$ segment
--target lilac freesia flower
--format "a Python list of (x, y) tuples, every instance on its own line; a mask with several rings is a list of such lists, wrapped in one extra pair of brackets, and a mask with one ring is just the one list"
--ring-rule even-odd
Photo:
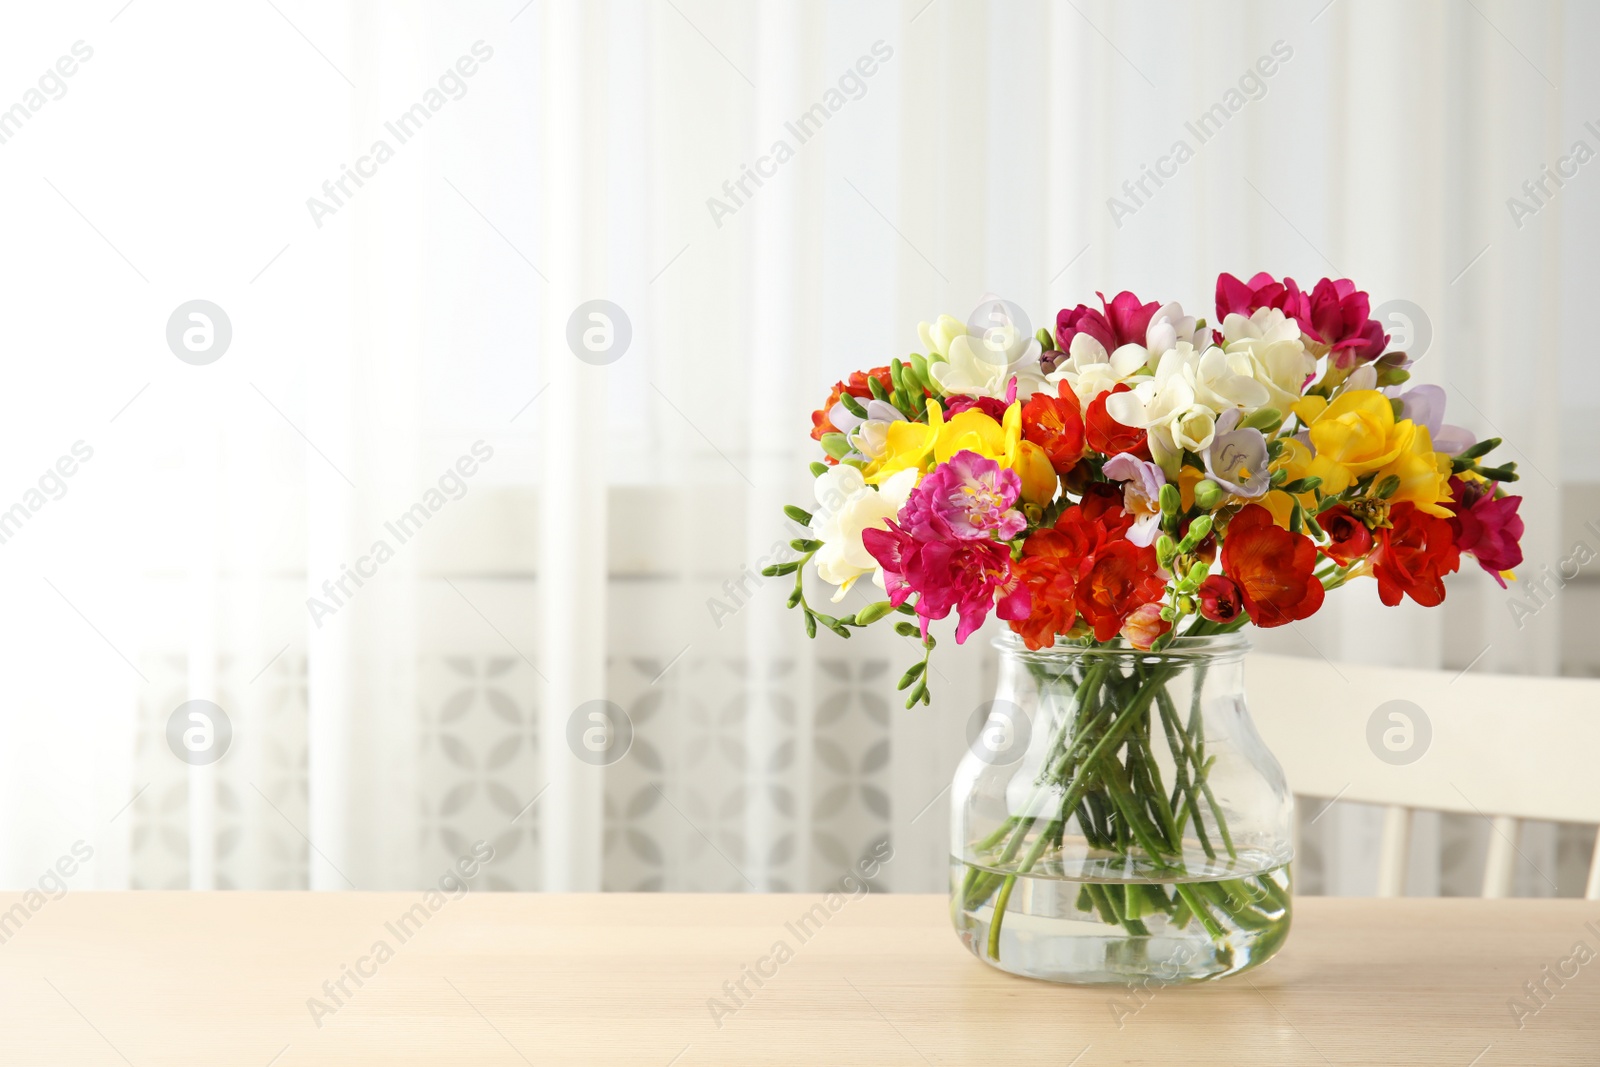
[(1127, 541), (1144, 548), (1154, 542), (1160, 531), (1160, 490), (1166, 483), (1166, 476), (1158, 465), (1126, 452), (1115, 455), (1104, 464), (1102, 471), (1108, 480), (1123, 482), (1124, 508), (1136, 518), (1126, 534)]
[(1418, 385), (1398, 397), (1402, 406), (1401, 417), (1427, 427), (1435, 450), (1454, 457), (1475, 443), (1475, 435), (1467, 429), (1443, 423), (1446, 400), (1445, 389), (1435, 385)]
[(935, 468), (912, 493), (900, 515), (900, 524), (920, 540), (1014, 538), (1026, 528), (1026, 519), (1015, 507), (1021, 488), (1021, 478), (1015, 471), (1001, 468), (997, 462), (969, 450), (962, 450)]
[(1254, 499), (1263, 496), (1270, 486), (1269, 457), (1265, 437), (1260, 431), (1252, 428), (1236, 429), (1242, 415), (1240, 409), (1234, 408), (1223, 413), (1218, 420), (1214, 439), (1202, 456), (1209, 477), (1228, 492), (1245, 499)]

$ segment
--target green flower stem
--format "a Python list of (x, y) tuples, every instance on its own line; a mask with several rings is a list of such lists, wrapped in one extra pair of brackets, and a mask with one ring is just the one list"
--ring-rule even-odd
[[(1098, 767), (1103, 757), (1131, 726), (1140, 712), (1146, 711), (1153, 697), (1153, 689), (1162, 680), (1152, 677), (1142, 685), (1105, 733), (1083, 759), (1084, 767)], [(1039, 835), (1016, 873), (1007, 875), (996, 901), (989, 931), (988, 948), (991, 958), (999, 960), (999, 941), (1004, 912), (1017, 876), (1028, 872), (1047, 846), (1051, 834), (1047, 832)], [(1071, 811), (1090, 785), (1090, 775), (1080, 774), (1075, 776), (1063, 800), (1062, 811)], [(1007, 849), (1007, 853), (1013, 854), (1026, 832), (1026, 827), (1018, 830)], [(1011, 855), (1002, 854), (1001, 863), (1009, 861)], [(1026, 825), (1030, 828), (1035, 818), (1029, 817)]]
[(1176, 793), (1184, 798), (1184, 805), (1179, 811), (1178, 832), (1181, 837), (1186, 817), (1192, 817), (1197, 838), (1207, 857), (1214, 859), (1216, 855), (1207, 835), (1199, 809), (1198, 792), (1189, 777), (1188, 768), (1193, 761), (1193, 752), (1179, 722), (1169, 695), (1164, 692), (1156, 694), (1165, 732), (1175, 765)]
[[(999, 960), (999, 943), (1002, 916), (1018, 876), (1028, 873), (1048, 846), (1054, 826), (1052, 822), (1045, 831), (1040, 833), (1018, 867), (1017, 872), (1006, 876), (995, 904), (994, 915), (989, 932), (988, 949), (991, 959)], [(1014, 843), (1021, 841), (1019, 836)]]

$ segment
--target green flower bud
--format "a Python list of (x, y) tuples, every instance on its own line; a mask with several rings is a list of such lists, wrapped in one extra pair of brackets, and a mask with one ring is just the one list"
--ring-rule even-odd
[(868, 625), (890, 614), (894, 610), (891, 602), (885, 600), (872, 603), (861, 609), (856, 614), (856, 621), (858, 625)]
[(1181, 496), (1179, 488), (1175, 484), (1168, 483), (1162, 486), (1159, 495), (1159, 500), (1163, 517), (1168, 518), (1175, 516), (1181, 505)]
[(1195, 505), (1203, 510), (1208, 511), (1215, 509), (1223, 502), (1227, 494), (1218, 483), (1209, 479), (1204, 479), (1196, 483), (1194, 490)]
[(1275, 408), (1265, 407), (1258, 410), (1240, 422), (1239, 428), (1252, 428), (1264, 432), (1275, 430), (1283, 421), (1283, 413)]
[(1187, 553), (1193, 551), (1210, 534), (1213, 523), (1211, 515), (1203, 514), (1192, 521), (1188, 531), (1178, 546), (1178, 552)]

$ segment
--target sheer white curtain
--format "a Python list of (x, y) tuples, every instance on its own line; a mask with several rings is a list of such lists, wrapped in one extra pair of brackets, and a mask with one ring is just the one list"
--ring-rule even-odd
[[(1431, 337), (1416, 374), (1449, 390), (1452, 421), (1503, 438), (1525, 473), (1528, 575), (1569, 555), (1580, 527), (1562, 495), (1595, 473), (1573, 458), (1600, 376), (1582, 357), (1600, 197), (1585, 169), (1534, 201), (1522, 185), (1585, 140), (1597, 76), (1577, 51), (1600, 27), (1578, 4), (970, 2), (736, 4), (695, 0), (280, 3), (254, 10), (178, 2), (7, 14), (6, 69), (44, 71), (82, 39), (94, 55), (0, 147), (0, 182), (15, 210), (1, 269), (7, 378), (0, 508), (11, 506), (81, 439), (94, 455), (0, 547), (9, 700), (0, 711), (0, 880), (26, 885), (81, 837), (97, 850), (85, 877), (98, 886), (389, 888), (423, 884), (480, 838), (497, 850), (480, 882), (498, 889), (804, 889), (830, 883), (888, 840), (881, 888), (935, 891), (946, 879), (944, 787), (993, 674), (983, 641), (940, 645), (933, 708), (905, 712), (892, 687), (912, 652), (891, 633), (807, 642), (784, 602), (790, 581), (759, 576), (795, 533), (780, 505), (810, 502), (808, 418), (834, 380), (915, 348), (917, 323), (999, 292), (1038, 317), (1122, 288), (1206, 311), (1218, 271), (1349, 277), (1395, 308), (1394, 329)], [(1460, 574), (1444, 611), (1379, 610), (1369, 587), (1343, 591), (1316, 620), (1264, 636), (1261, 646), (1307, 657), (1308, 685), (1339, 659), (1554, 673), (1576, 590), (1519, 624), (1486, 575)], [(1371, 892), (1376, 815), (1341, 803), (1307, 827), (1304, 885), (1331, 892)], [(1416, 833), (1413, 885), (1460, 889), (1483, 829), (1441, 819)], [(181, 763), (166, 743), (167, 719), (187, 699), (215, 701), (234, 729), (229, 754), (208, 767)], [(229, 351), (204, 367), (178, 361), (162, 333), (174, 307), (213, 300), (233, 325)], [(583, 762), (568, 740), (600, 700), (633, 734), (621, 760)], [(630, 341), (580, 360), (570, 341), (574, 312), (599, 299)], [(1553, 827), (1523, 841), (1537, 865), (1561, 869), (1566, 841)]]

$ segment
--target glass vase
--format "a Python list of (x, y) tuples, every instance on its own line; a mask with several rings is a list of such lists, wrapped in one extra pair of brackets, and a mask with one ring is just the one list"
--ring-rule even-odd
[(1254, 729), (1244, 698), (1242, 661), (1250, 643), (1238, 634), (1177, 639), (1160, 652), (1059, 643), (1055, 648), (1030, 652), (1015, 634), (996, 639), (1001, 656), (997, 698), (973, 717), (972, 738), (954, 777), (951, 874), (952, 918), (960, 939), (983, 961), (1013, 974), (1066, 983), (1173, 984), (1228, 976), (1261, 964), (1283, 945), (1291, 922), (1292, 798), (1279, 765)]

